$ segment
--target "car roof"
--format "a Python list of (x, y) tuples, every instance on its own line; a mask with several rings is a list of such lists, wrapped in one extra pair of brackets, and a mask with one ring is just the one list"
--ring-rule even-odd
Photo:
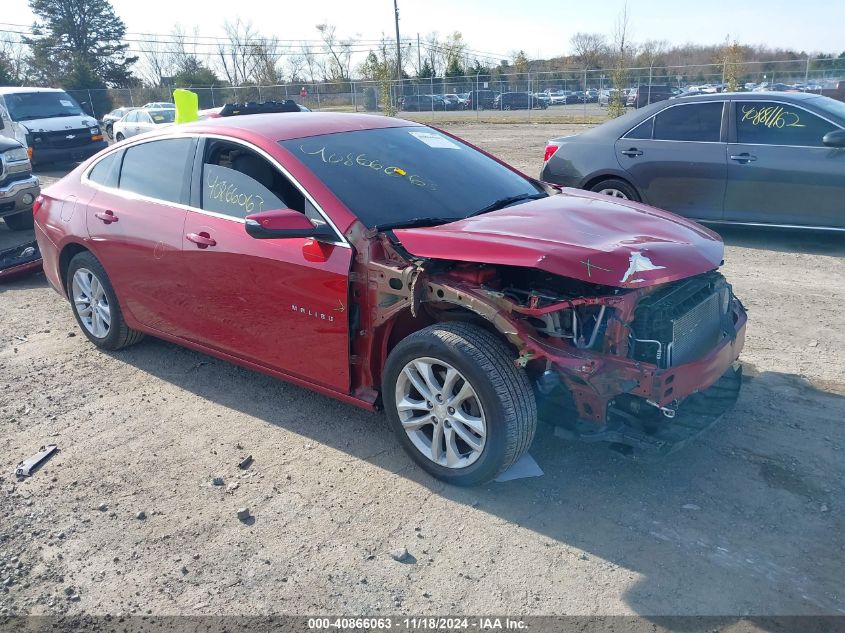
[(767, 92), (727, 92), (682, 96), (672, 100), (673, 103), (683, 102), (725, 100), (723, 99), (740, 99), (748, 101), (769, 100), (774, 97), (798, 100), (805, 100), (820, 96), (813, 93), (793, 92), (765, 91)]
[(64, 93), (65, 91), (61, 89), (35, 87), (19, 86), (21, 87), (0, 87), (0, 94), (30, 93), (37, 92), (45, 92)]
[(422, 127), (421, 124), (403, 119), (374, 115), (343, 113), (297, 112), (256, 114), (216, 118), (179, 126), (180, 132), (203, 133), (226, 133), (230, 134), (242, 131), (262, 136), (275, 141), (281, 141), (319, 135), (362, 130), (401, 127)]
[[(772, 99), (789, 100), (796, 102), (808, 102), (816, 98), (823, 98), (814, 93), (788, 92), (728, 92), (672, 97), (672, 99), (658, 101), (627, 113), (581, 133), (577, 136), (584, 139), (618, 138), (636, 125), (665, 108), (671, 105), (702, 102), (723, 101), (729, 99), (747, 101), (768, 101)], [(565, 138), (562, 136), (555, 139)]]

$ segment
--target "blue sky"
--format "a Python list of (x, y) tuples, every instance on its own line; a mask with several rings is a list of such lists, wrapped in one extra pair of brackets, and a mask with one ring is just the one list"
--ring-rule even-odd
[[(744, 43), (787, 47), (809, 51), (844, 51), (845, 43), (845, 0), (628, 0), (630, 27), (633, 40), (664, 39), (674, 43), (721, 43), (728, 34)], [(473, 49), (500, 56), (521, 48), (531, 57), (547, 57), (568, 52), (570, 36), (577, 31), (609, 33), (624, 0), (579, 1), (553, 0), (399, 0), (401, 33), (406, 37), (436, 31), (444, 35), (458, 29)], [(315, 24), (327, 21), (336, 25), (340, 36), (358, 36), (369, 39), (393, 34), (393, 0), (308, 0), (304, 2), (269, 0), (237, 2), (230, 0), (142, 0), (111, 0), (131, 32), (167, 32), (177, 23), (187, 27), (199, 26), (202, 35), (220, 35), (222, 21), (239, 17), (252, 21), (262, 32), (286, 39), (316, 39)], [(30, 24), (33, 18), (25, 0), (4, 0), (0, 21)]]

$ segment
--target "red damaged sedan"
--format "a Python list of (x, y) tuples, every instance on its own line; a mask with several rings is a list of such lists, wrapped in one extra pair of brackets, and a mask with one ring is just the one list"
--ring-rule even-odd
[(680, 217), (639, 204), (542, 184), (445, 132), (399, 119), (349, 114), (287, 113), (224, 117), (133, 139), (100, 153), (44, 192), (35, 209), (36, 233), (49, 283), (68, 299), (82, 331), (98, 347), (114, 350), (139, 342), (145, 333), (217, 356), (365, 408), (385, 410), (400, 442), (418, 464), (434, 476), (455, 484), (475, 484), (492, 479), (520, 458), (532, 442), (538, 418), (555, 425), (557, 434), (610, 443), (624, 450), (666, 454), (712, 423), (735, 402), (741, 378), (737, 360), (744, 343), (745, 311), (720, 272), (724, 248), (717, 234)]

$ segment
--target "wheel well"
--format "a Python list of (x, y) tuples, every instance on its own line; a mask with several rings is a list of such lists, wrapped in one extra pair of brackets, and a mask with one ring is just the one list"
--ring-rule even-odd
[(381, 371), (390, 353), (400, 341), (413, 333), (436, 323), (459, 322), (472, 323), (490, 332), (502, 340), (517, 355), (518, 351), (508, 339), (490, 322), (478, 314), (464, 307), (451, 304), (439, 304), (435, 307), (429, 306), (420, 312), (416, 317), (412, 317), (409, 309), (404, 311), (395, 317), (389, 325), (390, 329), (387, 339), (383, 345), (380, 361), (377, 366), (372, 368), (377, 371), (376, 377), (381, 381)]
[(67, 271), (71, 260), (79, 253), (88, 251), (88, 249), (81, 245), (76, 243), (71, 243), (64, 247), (59, 256), (59, 264), (60, 280), (62, 285), (65, 286), (66, 284)]
[(582, 189), (589, 190), (598, 183), (607, 180), (618, 180), (623, 182), (630, 186), (637, 194), (641, 198), (640, 192), (634, 184), (627, 178), (614, 174), (604, 174), (593, 177), (582, 186)]

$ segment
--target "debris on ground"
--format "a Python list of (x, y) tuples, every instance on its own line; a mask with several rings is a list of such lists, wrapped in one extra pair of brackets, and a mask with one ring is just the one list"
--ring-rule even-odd
[(240, 521), (244, 522), (248, 521), (251, 517), (249, 508), (244, 507), (237, 510), (237, 516)]
[(239, 469), (245, 470), (249, 468), (253, 462), (253, 458), (251, 454), (241, 461), (238, 465)]
[(57, 444), (42, 446), (36, 454), (20, 462), (17, 467), (15, 473), (17, 477), (21, 478), (30, 476), (48, 459), (58, 450)]

